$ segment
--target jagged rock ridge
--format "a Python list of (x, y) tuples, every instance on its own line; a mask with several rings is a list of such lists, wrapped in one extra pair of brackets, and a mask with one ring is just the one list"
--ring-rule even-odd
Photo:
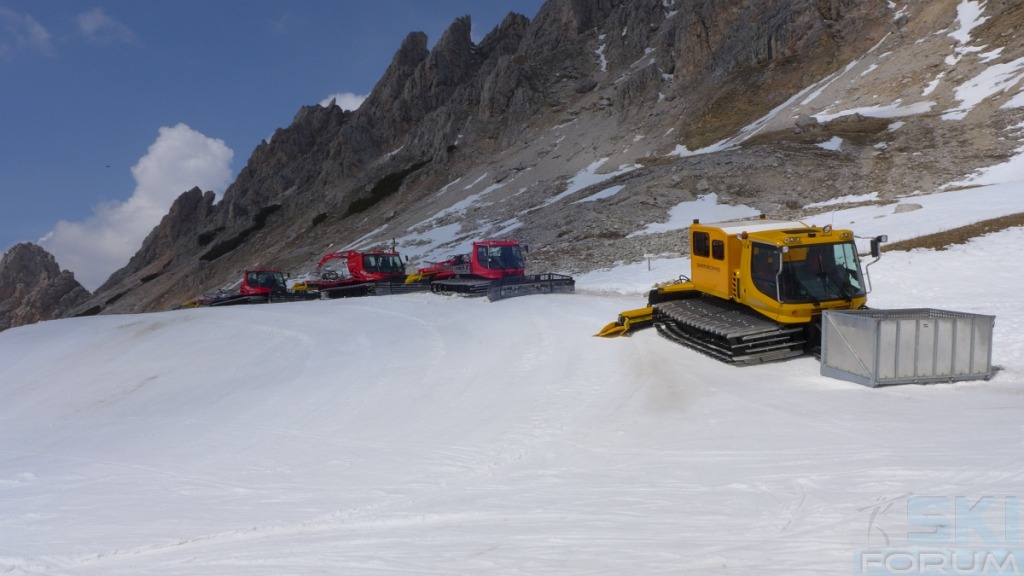
[(6, 329), (61, 317), (87, 300), (92, 295), (77, 282), (70, 271), (61, 271), (54, 257), (42, 248), (30, 242), (14, 245), (0, 260), (0, 330)]

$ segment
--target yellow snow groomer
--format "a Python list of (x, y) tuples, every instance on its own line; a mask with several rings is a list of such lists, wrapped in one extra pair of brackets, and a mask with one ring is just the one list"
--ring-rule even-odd
[[(801, 222), (762, 219), (720, 224), (703, 224), (695, 220), (690, 228), (691, 276), (655, 287), (649, 294), (647, 307), (620, 313), (617, 321), (605, 326), (596, 336), (609, 337), (621, 335), (652, 325), (667, 338), (729, 363), (750, 364), (782, 359), (814, 351), (820, 346), (820, 318), (823, 310), (836, 309), (856, 310), (865, 307), (870, 284), (861, 266), (853, 232), (809, 225)], [(877, 262), (880, 243), (886, 241), (884, 235), (871, 239), (871, 253)]]

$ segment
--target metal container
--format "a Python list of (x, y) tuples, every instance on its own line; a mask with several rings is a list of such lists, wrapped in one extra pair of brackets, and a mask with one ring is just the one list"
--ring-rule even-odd
[(931, 309), (907, 309), (877, 310), (869, 309), (854, 311), (824, 311), (822, 321), (821, 374), (873, 387), (896, 384), (921, 384), (986, 379), (992, 376), (992, 335), (995, 317), (991, 316)]

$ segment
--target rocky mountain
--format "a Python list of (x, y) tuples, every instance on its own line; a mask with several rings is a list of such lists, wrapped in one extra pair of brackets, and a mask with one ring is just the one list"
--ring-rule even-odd
[(15, 327), (57, 318), (65, 315), (89, 299), (91, 294), (77, 282), (70, 271), (61, 271), (54, 257), (39, 246), (29, 243), (14, 245), (0, 260), (0, 331)]
[[(1019, 148), (1021, 107), (1008, 105), (1015, 81), (979, 102), (965, 103), (962, 89), (996, 62), (1011, 65), (1024, 56), (1024, 0), (990, 0), (982, 5), (956, 0), (549, 0), (532, 19), (513, 13), (478, 43), (471, 41), (469, 17), (457, 19), (430, 50), (424, 33), (410, 33), (364, 104), (351, 113), (333, 105), (301, 107), (291, 124), (259, 144), (220, 202), (197, 188), (183, 193), (130, 262), (73, 311), (136, 312), (166, 309), (235, 278), (244, 267), (266, 264), (297, 273), (309, 270), (326, 250), (387, 244), (418, 262), (445, 255), (480, 237), (514, 236), (531, 244), (531, 270), (575, 273), (659, 253), (686, 252), (685, 237), (678, 232), (636, 235), (647, 223), (663, 221), (678, 203), (713, 193), (719, 203), (745, 203), (773, 216), (802, 217), (811, 202), (874, 193), (879, 202), (918, 191), (933, 191), (1010, 157)], [(964, 33), (963, 4), (984, 9), (976, 28)], [(595, 201), (578, 201), (615, 186)]]

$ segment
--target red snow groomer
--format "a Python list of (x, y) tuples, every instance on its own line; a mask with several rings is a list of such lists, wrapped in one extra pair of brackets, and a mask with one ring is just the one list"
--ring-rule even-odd
[(346, 250), (326, 254), (320, 260), (312, 278), (296, 285), (292, 288), (300, 291), (319, 292), (322, 298), (335, 298), (402, 293), (424, 288), (405, 285), (405, 266), (399, 254), (395, 251), (375, 250), (368, 251)]
[(574, 280), (571, 276), (551, 273), (526, 275), (524, 250), (516, 240), (501, 240), (488, 240), (473, 242), (471, 253), (452, 256), (442, 262), (434, 262), (406, 278), (407, 283), (429, 283), (431, 291), (436, 293), (475, 296), (487, 295), (491, 301), (517, 296), (542, 293), (574, 292)]
[(217, 306), (241, 304), (287, 302), (300, 301), (310, 299), (306, 293), (293, 291), (288, 289), (285, 274), (279, 270), (267, 268), (252, 268), (244, 271), (240, 281), (232, 288), (226, 289), (222, 288), (211, 294), (206, 294), (185, 303), (181, 307)]

